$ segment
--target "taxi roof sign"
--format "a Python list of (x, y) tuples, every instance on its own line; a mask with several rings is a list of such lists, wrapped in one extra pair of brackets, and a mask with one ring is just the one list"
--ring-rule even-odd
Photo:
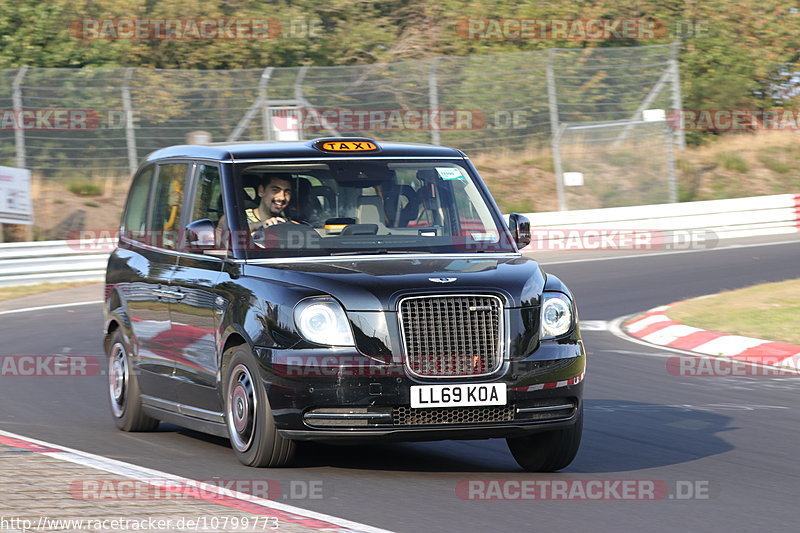
[(376, 142), (369, 139), (351, 138), (340, 139), (334, 138), (328, 138), (324, 139), (320, 139), (314, 142), (314, 146), (318, 149), (325, 152), (376, 152), (381, 150)]

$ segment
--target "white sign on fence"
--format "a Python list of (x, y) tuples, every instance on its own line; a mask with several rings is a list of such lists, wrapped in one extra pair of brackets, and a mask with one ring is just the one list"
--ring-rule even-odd
[(31, 200), (31, 179), (29, 170), (9, 167), (0, 166), (0, 223), (21, 224), (29, 225), (33, 223), (33, 212)]
[(642, 117), (643, 121), (649, 122), (666, 121), (666, 113), (664, 109), (645, 109), (642, 113)]
[(584, 185), (584, 176), (582, 172), (563, 172), (563, 181), (565, 186), (572, 187), (578, 187)]

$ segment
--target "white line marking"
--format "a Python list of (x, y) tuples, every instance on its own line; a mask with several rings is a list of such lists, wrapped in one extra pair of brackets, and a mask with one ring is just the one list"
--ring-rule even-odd
[(57, 304), (42, 306), (18, 309), (13, 310), (1, 311), (0, 315), (12, 314), (44, 310), (68, 307), (81, 306), (94, 304), (103, 303), (103, 300), (96, 300), (94, 301), (89, 301), (70, 303), (61, 304)]
[(601, 320), (581, 320), (579, 326), (582, 331), (603, 331), (607, 330), (608, 326), (607, 321)]
[(658, 353), (654, 353), (631, 351), (626, 350), (608, 349), (604, 349), (602, 350), (598, 350), (598, 353), (609, 353), (616, 354), (631, 355), (651, 357), (664, 357), (664, 354)]
[[(549, 261), (539, 262), (540, 265), (551, 265), (577, 263), (612, 260), (636, 258), (643, 258), (660, 256), (703, 252), (725, 250), (730, 250), (746, 248), (791, 244), (800, 245), (800, 241), (785, 241), (781, 242), (766, 243), (756, 244), (734, 245), (696, 250), (681, 250), (665, 252), (634, 254), (615, 256), (592, 258), (557, 261)], [(523, 252), (523, 256), (535, 260), (535, 252)]]
[(345, 527), (354, 532), (367, 533), (392, 533), (390, 531), (332, 516), (269, 500), (225, 488), (217, 487), (164, 472), (135, 465), (55, 444), (0, 430), (0, 435), (62, 451), (58, 452), (37, 452), (47, 456), (90, 467), (126, 477), (147, 482), (152, 481), (156, 484), (169, 480), (201, 488), (203, 490), (219, 494), (229, 497), (281, 511), (328, 522)]
[(793, 369), (797, 370), (800, 366), (800, 351), (799, 353), (788, 357), (780, 362), (779, 367), (784, 368)]
[(644, 412), (672, 412), (676, 410), (689, 411), (697, 410), (702, 411), (753, 411), (759, 409), (792, 409), (792, 407), (775, 405), (741, 404), (726, 403), (698, 405), (686, 404), (650, 405), (633, 406), (624, 404), (610, 404), (590, 405), (587, 403), (584, 408), (591, 411), (608, 412), (621, 411)]

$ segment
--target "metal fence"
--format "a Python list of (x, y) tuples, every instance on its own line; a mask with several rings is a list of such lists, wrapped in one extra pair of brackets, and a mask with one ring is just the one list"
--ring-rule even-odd
[[(626, 193), (641, 186), (625, 182), (634, 177), (648, 189), (664, 191), (664, 200), (674, 200), (672, 149), (681, 145), (680, 130), (670, 130), (663, 119), (646, 124), (648, 110), (681, 108), (675, 44), (644, 47), (563, 49), (485, 56), (445, 57), (388, 64), (330, 67), (302, 67), (223, 71), (92, 68), (62, 69), (25, 67), (0, 71), (0, 165), (23, 167), (44, 178), (127, 177), (148, 153), (163, 146), (185, 143), (189, 132), (207, 131), (214, 141), (310, 138), (322, 135), (366, 136), (379, 139), (455, 145), (470, 154), (535, 147), (552, 150), (561, 209), (650, 202), (649, 196)], [(584, 186), (564, 187), (562, 171), (582, 171)], [(602, 126), (591, 130), (575, 129), (584, 126)]]

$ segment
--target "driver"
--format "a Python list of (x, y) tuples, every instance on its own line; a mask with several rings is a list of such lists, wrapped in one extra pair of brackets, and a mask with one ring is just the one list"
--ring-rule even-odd
[(291, 176), (287, 174), (270, 174), (265, 178), (265, 182), (258, 186), (257, 193), (261, 200), (258, 207), (245, 210), (250, 231), (286, 222), (299, 223), (287, 216), (285, 211), (292, 198), (292, 189)]

